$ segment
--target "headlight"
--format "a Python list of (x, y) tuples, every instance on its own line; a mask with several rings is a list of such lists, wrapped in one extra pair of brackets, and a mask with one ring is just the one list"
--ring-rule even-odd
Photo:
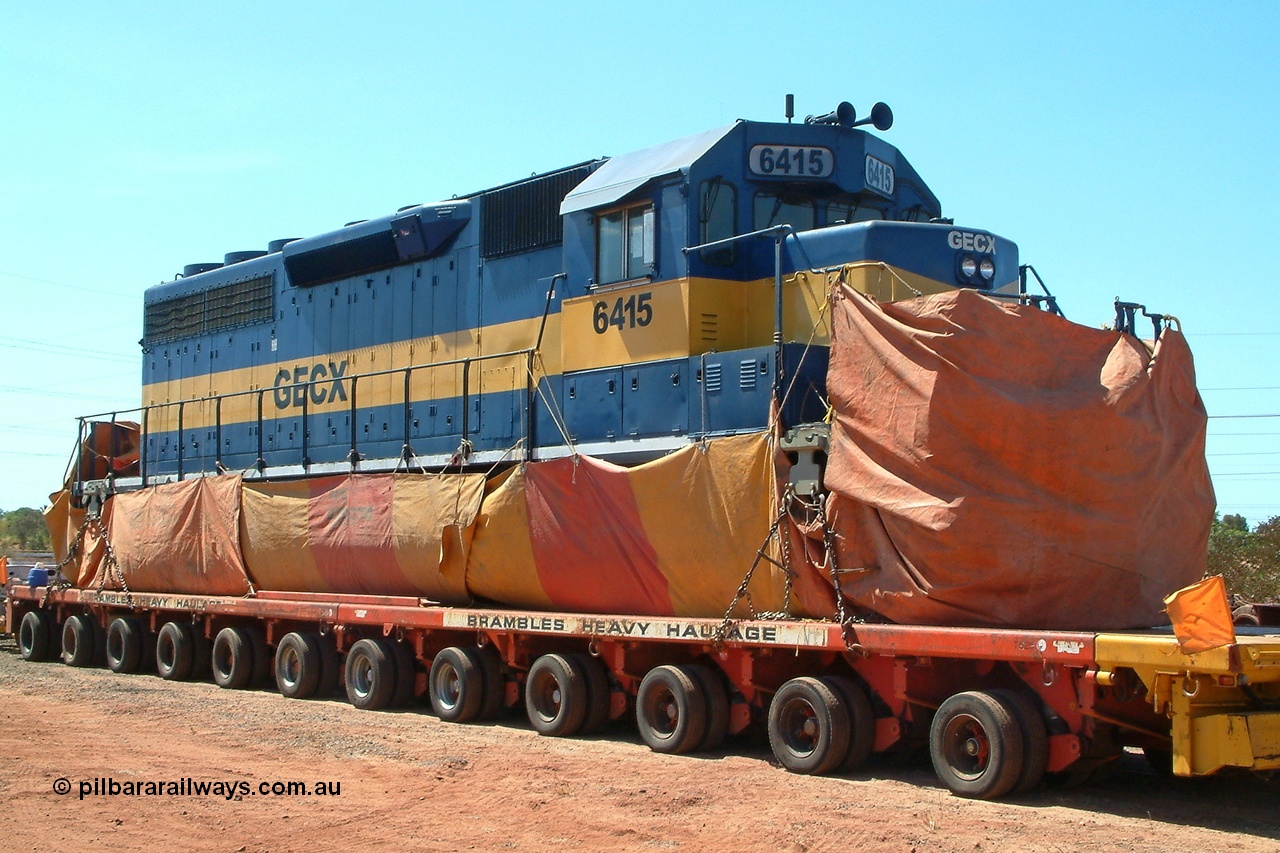
[(995, 265), (993, 260), (989, 258), (984, 258), (979, 265), (979, 270), (982, 278), (988, 282), (993, 280), (995, 273)]
[(973, 278), (977, 270), (977, 262), (972, 256), (965, 256), (961, 262), (960, 269), (963, 276), (967, 278)]

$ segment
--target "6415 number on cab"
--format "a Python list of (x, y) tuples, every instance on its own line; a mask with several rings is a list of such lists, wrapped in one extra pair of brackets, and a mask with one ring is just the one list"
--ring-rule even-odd
[(598, 334), (605, 334), (612, 325), (620, 329), (650, 326), (653, 319), (653, 308), (651, 304), (652, 292), (645, 292), (617, 298), (611, 304), (605, 300), (597, 301), (593, 307), (593, 329)]

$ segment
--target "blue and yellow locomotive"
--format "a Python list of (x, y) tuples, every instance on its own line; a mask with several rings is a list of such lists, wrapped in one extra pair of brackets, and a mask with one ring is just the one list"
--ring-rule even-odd
[(963, 287), (1016, 296), (1020, 290), (1017, 246), (1002, 238), (942, 221), (941, 204), (898, 150), (860, 127), (888, 128), (892, 116), (882, 104), (862, 123), (845, 103), (835, 113), (797, 123), (741, 122), (611, 159), (591, 161), (440, 203), (415, 206), (310, 238), (274, 241), (267, 251), (230, 253), (223, 264), (191, 265), (177, 279), (146, 291), (140, 477), (144, 485), (207, 472), (237, 470), (252, 478), (359, 471), (480, 466), (580, 452), (625, 462), (651, 458), (703, 437), (763, 430), (776, 415), (786, 426), (823, 419), (827, 276), (834, 272), (876, 299), (893, 299)]

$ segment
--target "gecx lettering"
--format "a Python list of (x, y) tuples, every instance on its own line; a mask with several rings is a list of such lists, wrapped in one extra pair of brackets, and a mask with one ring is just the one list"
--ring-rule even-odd
[(303, 406), (308, 395), (311, 403), (316, 405), (348, 400), (343, 379), (349, 362), (345, 360), (338, 363), (331, 361), (309, 365), (297, 365), (291, 370), (284, 367), (278, 371), (274, 384), (274, 399), (277, 409)]

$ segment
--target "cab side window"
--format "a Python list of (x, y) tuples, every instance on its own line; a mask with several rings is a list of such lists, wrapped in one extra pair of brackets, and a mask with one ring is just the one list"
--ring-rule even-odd
[[(703, 244), (729, 238), (737, 234), (737, 201), (736, 188), (721, 177), (701, 182), (699, 194), (699, 243)], [(734, 264), (736, 260), (736, 243), (701, 251), (701, 258), (708, 263), (726, 266)]]
[(596, 284), (608, 284), (646, 276), (655, 270), (655, 213), (653, 205), (645, 204), (603, 213), (597, 216)]

